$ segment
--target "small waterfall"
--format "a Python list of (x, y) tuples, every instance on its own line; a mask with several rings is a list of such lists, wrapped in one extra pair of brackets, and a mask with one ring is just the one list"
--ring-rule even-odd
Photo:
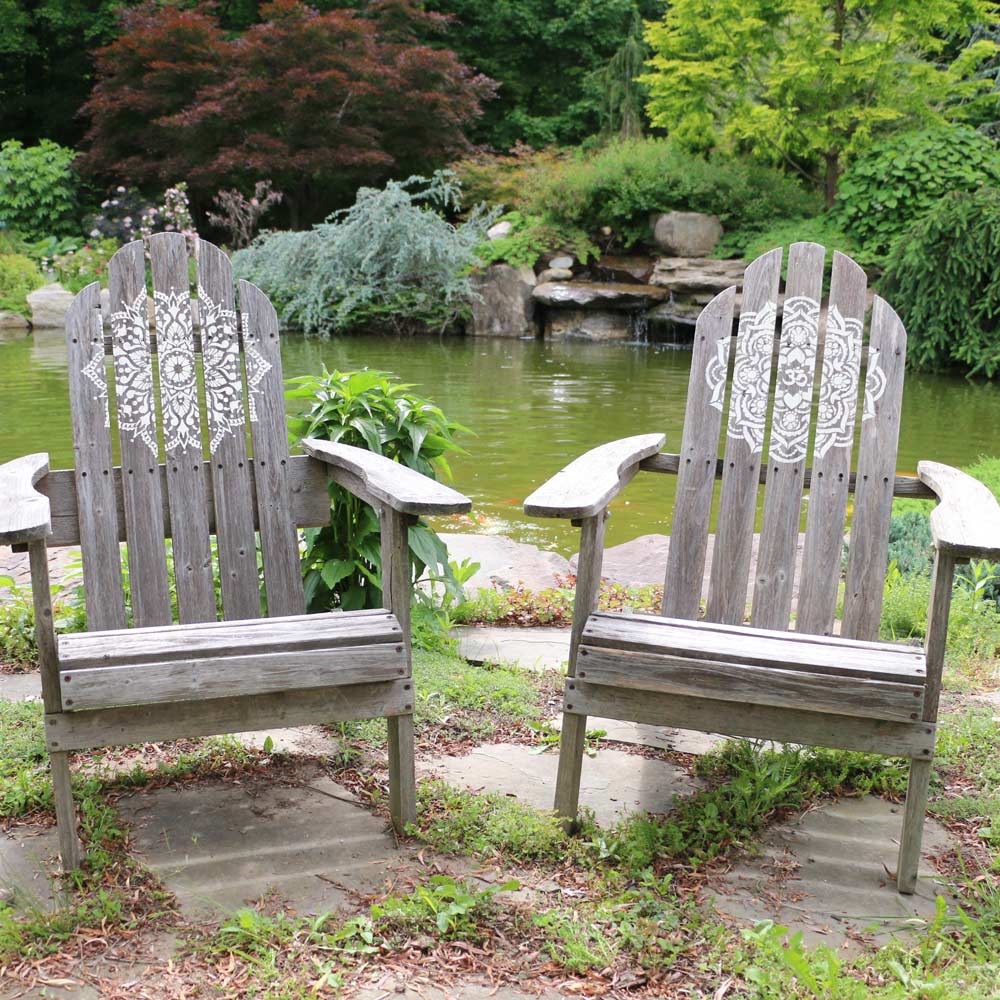
[(649, 343), (649, 327), (648, 310), (644, 309), (631, 315), (632, 340), (641, 343)]

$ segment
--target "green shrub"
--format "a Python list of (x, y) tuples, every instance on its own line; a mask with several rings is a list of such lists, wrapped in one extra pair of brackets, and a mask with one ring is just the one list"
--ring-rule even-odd
[(459, 188), (451, 175), (439, 172), (429, 179), (414, 176), (402, 182), (390, 181), (384, 189), (360, 188), (354, 206), (336, 213), (310, 231), (265, 233), (233, 256), (234, 273), (257, 284), (271, 297), (283, 321), (308, 333), (328, 333), (350, 327), (387, 325), (398, 330), (430, 327), (443, 328), (467, 314), (472, 293), (468, 273), (478, 261), (475, 253), (495, 215), (476, 208), (466, 222), (453, 226), (435, 208), (458, 210)]
[(924, 575), (929, 574), (933, 560), (933, 546), (928, 517), (920, 511), (908, 511), (892, 517), (889, 532), (889, 561), (894, 562), (902, 576)]
[(589, 239), (586, 233), (579, 228), (549, 223), (540, 217), (515, 211), (502, 216), (501, 221), (510, 221), (512, 228), (508, 236), (498, 239), (488, 240), (477, 248), (476, 254), (484, 264), (505, 262), (517, 267), (524, 266), (533, 267), (540, 257), (547, 252), (561, 251), (570, 253), (583, 263), (598, 256), (599, 250)]
[(838, 183), (836, 212), (846, 229), (873, 254), (885, 254), (898, 237), (950, 192), (970, 192), (982, 187), (1000, 185), (1000, 154), (993, 140), (967, 126), (948, 125), (929, 129), (894, 134), (871, 148), (848, 166)]
[(622, 243), (630, 245), (650, 238), (649, 215), (677, 209), (717, 214), (726, 228), (763, 227), (777, 219), (813, 216), (820, 207), (819, 196), (778, 170), (743, 159), (717, 155), (706, 158), (686, 151), (667, 139), (639, 139), (611, 143), (595, 153), (573, 157), (533, 176), (529, 208), (551, 220), (580, 227), (593, 234), (609, 226)]
[[(314, 437), (370, 450), (436, 479), (438, 471), (450, 476), (446, 453), (461, 450), (454, 440), (456, 433), (468, 430), (447, 418), (439, 408), (385, 372), (365, 370), (353, 372), (326, 371), (319, 376), (305, 376), (288, 380), (295, 388), (286, 391), (289, 399), (306, 405), (302, 412), (289, 418), (289, 427), (295, 439)], [(302, 565), (307, 606), (310, 612), (340, 607), (346, 610), (381, 607), (379, 520), (373, 508), (331, 482), (331, 523), (324, 527), (307, 529)], [(448, 562), (446, 547), (433, 530), (422, 522), (409, 528), (409, 541), (415, 578), (428, 568), (434, 579), (452, 587), (458, 586)]]
[(1000, 372), (1000, 271), (995, 264), (1000, 257), (1000, 188), (983, 188), (974, 192), (955, 192), (946, 195), (893, 244), (880, 290), (894, 304), (908, 330), (908, 360), (919, 369), (937, 370), (959, 367), (991, 377)]
[(525, 207), (537, 176), (552, 171), (571, 156), (571, 150), (555, 148), (537, 150), (522, 144), (518, 144), (506, 154), (477, 151), (454, 163), (450, 167), (460, 183), (465, 201), (470, 204), (486, 203), (510, 210)]
[(28, 317), (30, 313), (26, 298), (27, 294), (45, 283), (44, 277), (35, 263), (28, 257), (21, 254), (0, 254), (0, 311), (15, 312)]
[(75, 152), (43, 138), (37, 146), (28, 147), (11, 138), (0, 145), (0, 227), (17, 230), (29, 239), (36, 240), (52, 234), (63, 235), (73, 231), (79, 220), (80, 199), (77, 181), (72, 169)]
[(116, 239), (105, 238), (54, 256), (51, 261), (51, 266), (59, 282), (66, 288), (75, 293), (94, 281), (100, 281), (106, 285), (108, 263), (120, 246)]

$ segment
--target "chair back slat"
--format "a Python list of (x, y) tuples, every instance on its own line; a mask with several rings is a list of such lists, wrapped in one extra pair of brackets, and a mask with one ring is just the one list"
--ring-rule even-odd
[(247, 281), (239, 281), (239, 293), (247, 383), (248, 406), (254, 461), (257, 506), (268, 615), (300, 614), (304, 607), (304, 594), (297, 534), (294, 524), (289, 486), (289, 452), (284, 403), (278, 320), (273, 306), (261, 290)]
[(168, 500), (171, 520), (172, 551), (179, 621), (185, 623), (216, 620), (216, 603), (208, 519), (207, 486), (202, 468), (202, 434), (188, 268), (187, 240), (181, 233), (161, 233), (150, 236), (149, 247), (157, 344), (157, 362)]
[(905, 367), (906, 334), (900, 318), (884, 300), (877, 296), (874, 300), (865, 380), (859, 460), (844, 604), (843, 635), (872, 641), (878, 636), (888, 549), (888, 530), (891, 514)]
[(834, 252), (825, 331), (810, 490), (795, 629), (810, 634), (833, 635), (838, 591), (839, 574), (833, 570), (841, 561), (855, 431), (867, 283), (864, 270), (847, 256)]
[(767, 459), (768, 467), (763, 519), (752, 601), (752, 625), (765, 629), (787, 629), (791, 610), (804, 478), (809, 441), (825, 251), (819, 244), (802, 242), (790, 246), (785, 294), (782, 309), (781, 336)]
[(260, 617), (261, 610), (254, 525), (252, 481), (247, 456), (243, 375), (236, 315), (232, 270), (228, 257), (215, 246), (202, 241), (198, 257), (198, 290), (210, 456), (212, 463), (212, 486), (215, 505), (223, 612), (226, 619), (236, 620)]
[(730, 287), (717, 295), (701, 312), (696, 324), (672, 529), (668, 557), (662, 614), (672, 618), (695, 619), (699, 612), (715, 483), (719, 441), (727, 385), (735, 303), (735, 287)]
[(730, 624), (741, 623), (745, 610), (761, 458), (764, 441), (782, 250), (777, 248), (756, 259), (746, 270), (730, 397), (724, 467), (707, 609), (708, 620)]
[(128, 544), (129, 576), (134, 624), (139, 627), (170, 624), (171, 604), (168, 583), (164, 534), (161, 514), (162, 498), (159, 470), (158, 434), (150, 340), (143, 242), (135, 241), (121, 248), (109, 262), (110, 313), (123, 490), (123, 502)]
[(68, 375), (75, 462), (74, 477), (83, 569), (84, 596), (89, 626), (94, 631), (124, 628), (126, 621), (122, 581), (108, 399), (108, 375), (100, 308), (100, 286), (95, 282), (82, 290), (72, 301), (66, 320)]

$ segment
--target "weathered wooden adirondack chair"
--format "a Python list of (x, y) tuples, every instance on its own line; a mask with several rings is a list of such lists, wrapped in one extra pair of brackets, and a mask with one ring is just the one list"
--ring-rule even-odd
[[(573, 518), (582, 531), (555, 807), (567, 819), (576, 817), (587, 716), (909, 757), (911, 763), (897, 873), (897, 890), (910, 894), (915, 887), (935, 734), (946, 632), (956, 561), (1000, 556), (1000, 507), (981, 483), (945, 465), (922, 461), (916, 477), (895, 475), (907, 335), (897, 315), (880, 297), (874, 299), (866, 351), (863, 346), (867, 278), (861, 268), (845, 255), (834, 254), (824, 340), (818, 348), (825, 250), (812, 243), (791, 246), (781, 316), (780, 340), (775, 335), (782, 253), (778, 248), (754, 260), (745, 272), (737, 338), (731, 338), (738, 291), (732, 286), (708, 303), (697, 321), (681, 454), (658, 454), (665, 436), (651, 433), (602, 445), (571, 463), (525, 500), (531, 516)], [(600, 580), (604, 531), (609, 503), (639, 470), (679, 475), (661, 616), (594, 613)], [(926, 649), (877, 642), (893, 496), (940, 499), (930, 518), (936, 554)], [(841, 635), (833, 636), (848, 498), (854, 492)], [(764, 484), (763, 516), (749, 626), (744, 625), (759, 485)], [(715, 482), (722, 479), (704, 621), (699, 619)], [(802, 500), (809, 489), (797, 611), (791, 614)], [(857, 472), (850, 471), (857, 414), (861, 410)], [(728, 405), (724, 458), (718, 459), (720, 429)], [(762, 459), (768, 422), (771, 429), (766, 460)], [(806, 466), (813, 421), (812, 467)]]
[[(217, 247), (201, 241), (197, 256), (199, 324), (193, 324), (185, 237), (160, 233), (149, 240), (156, 336), (149, 335), (144, 247), (139, 240), (120, 249), (109, 263), (110, 337), (104, 335), (97, 282), (77, 294), (66, 319), (75, 470), (49, 472), (47, 454), (30, 455), (0, 467), (0, 543), (28, 545), (47, 732), (64, 868), (75, 868), (81, 860), (67, 758), (73, 750), (300, 724), (383, 717), (388, 719), (391, 817), (398, 828), (415, 817), (407, 527), (419, 514), (467, 511), (467, 498), (401, 465), (360, 449), (310, 439), (301, 442), (306, 455), (290, 457), (287, 440), (277, 317), (264, 293), (241, 280), (237, 316), (230, 260)], [(385, 610), (306, 616), (296, 527), (324, 525), (330, 519), (328, 476), (371, 504), (381, 513)], [(56, 637), (53, 628), (46, 545), (81, 545), (89, 633)], [(127, 542), (132, 621), (126, 619), (119, 542)], [(216, 537), (223, 621), (218, 621), (211, 537)], [(165, 538), (172, 538), (177, 625), (168, 578)], [(259, 535), (268, 618), (263, 617), (257, 572)], [(120, 466), (113, 463), (111, 417), (117, 426)]]

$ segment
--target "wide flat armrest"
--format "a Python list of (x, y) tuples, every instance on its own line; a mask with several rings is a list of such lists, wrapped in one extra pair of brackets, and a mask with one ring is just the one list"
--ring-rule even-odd
[(47, 453), (38, 453), (20, 458), (0, 466), (0, 544), (10, 545), (40, 540), (46, 538), (50, 532), (50, 509), (49, 498), (35, 491), (34, 486), (49, 470), (49, 457)]
[(990, 490), (978, 480), (952, 467), (938, 463), (925, 461), (918, 464), (918, 477), (939, 497), (939, 503), (931, 512), (930, 523), (933, 540), (937, 549), (960, 558), (1000, 559), (1000, 505)]
[(565, 467), (530, 495), (524, 502), (524, 512), (531, 516), (579, 519), (594, 516), (607, 506), (632, 477), (640, 461), (657, 453), (664, 444), (665, 434), (646, 434), (613, 441), (588, 451)]
[(367, 500), (385, 504), (398, 512), (412, 515), (465, 513), (471, 509), (472, 503), (468, 498), (454, 490), (404, 465), (362, 448), (306, 437), (299, 443), (305, 453), (329, 466), (333, 478), (350, 491)]

